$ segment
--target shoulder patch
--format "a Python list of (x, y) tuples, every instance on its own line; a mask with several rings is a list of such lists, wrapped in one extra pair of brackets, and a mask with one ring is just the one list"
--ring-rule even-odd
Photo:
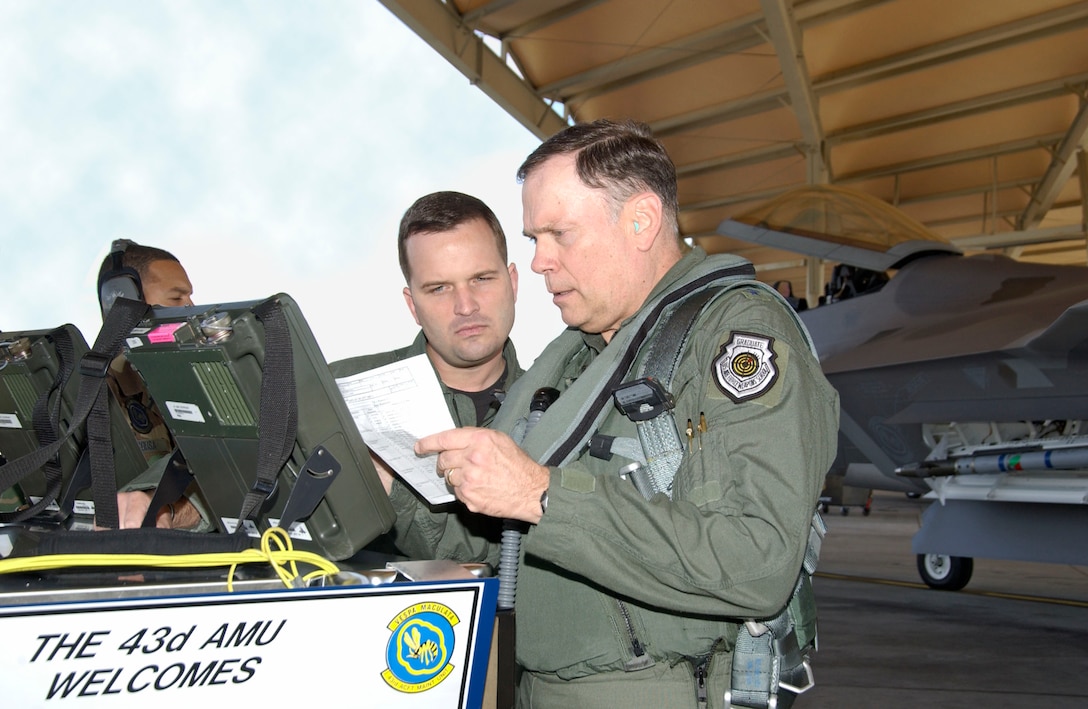
[(719, 390), (734, 402), (738, 403), (759, 397), (771, 387), (778, 377), (778, 369), (775, 363), (776, 355), (773, 349), (774, 338), (746, 332), (734, 331), (727, 342), (721, 346), (720, 352), (712, 364), (712, 376)]

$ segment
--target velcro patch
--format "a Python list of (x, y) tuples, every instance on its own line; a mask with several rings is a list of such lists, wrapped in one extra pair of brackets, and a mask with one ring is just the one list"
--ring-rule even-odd
[(727, 342), (722, 345), (719, 356), (712, 363), (712, 373), (715, 383), (720, 391), (736, 403), (756, 398), (766, 392), (775, 383), (779, 372), (775, 363), (776, 355), (773, 350), (774, 338), (746, 332), (734, 331)]

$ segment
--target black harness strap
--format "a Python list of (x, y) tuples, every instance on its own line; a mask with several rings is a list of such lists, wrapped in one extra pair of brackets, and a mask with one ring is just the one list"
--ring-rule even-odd
[[(708, 303), (725, 291), (728, 287), (711, 287), (693, 294), (665, 317), (646, 346), (646, 354), (640, 366), (639, 376), (653, 378), (671, 393), (672, 381), (690, 331)], [(684, 457), (684, 448), (671, 407), (652, 418), (636, 422), (640, 442), (647, 460), (646, 469), (631, 472), (632, 479), (647, 498), (657, 492), (664, 493), (671, 499), (674, 478)], [(738, 281), (733, 287), (746, 282)]]
[(110, 394), (107, 386), (101, 386), (87, 419), (87, 437), (90, 454), (91, 480), (92, 495), (94, 500), (96, 525), (104, 528), (119, 529), (115, 464), (110, 425), (109, 402)]
[[(32, 423), (39, 442), (39, 446), (49, 446), (60, 440), (59, 420), (61, 398), (60, 393), (66, 385), (74, 369), (74, 345), (66, 328), (60, 327), (46, 335), (55, 343), (58, 362), (58, 370), (57, 375), (51, 387), (40, 395), (34, 406), (32, 413)], [(58, 458), (55, 454), (41, 466), (46, 485), (45, 491), (39, 502), (16, 512), (0, 513), (0, 523), (21, 522), (36, 515), (48, 506), (60, 493), (63, 477)], [(50, 407), (50, 399), (54, 403)]]
[(664, 311), (678, 301), (685, 299), (694, 292), (724, 277), (751, 278), (755, 276), (754, 266), (749, 263), (715, 271), (684, 285), (661, 300), (644, 320), (640, 328), (634, 335), (628, 347), (613, 370), (607, 383), (599, 389), (596, 399), (586, 408), (587, 413), (563, 443), (557, 447), (545, 464), (551, 466), (559, 465), (572, 451), (581, 446), (588, 437), (595, 420), (595, 412), (599, 411), (612, 400), (613, 390), (623, 382), (639, 351)]
[[(109, 364), (119, 351), (124, 338), (143, 317), (150, 307), (144, 303), (120, 297), (110, 311), (92, 349), (82, 357), (79, 367), (81, 379), (75, 410), (67, 431), (54, 440), (23, 456), (0, 467), (0, 489), (6, 489), (16, 484), (28, 475), (53, 460), (62, 445), (88, 418), (101, 396), (104, 406), (108, 406), (108, 399), (102, 396)], [(116, 490), (115, 486), (110, 493), (105, 513), (112, 509), (112, 518), (98, 518), (98, 525), (117, 528)], [(108, 407), (106, 421), (107, 435), (105, 449), (109, 450), (110, 469), (109, 480), (114, 478), (112, 467), (112, 449), (108, 434)], [(46, 505), (50, 504), (59, 492), (59, 486), (42, 498)], [(95, 492), (96, 516), (101, 513), (99, 495)], [(91, 446), (92, 467), (94, 463), (95, 450)], [(88, 445), (92, 446), (90, 430)], [(37, 512), (25, 514), (24, 519)]]
[(294, 372), (294, 364), (290, 333), (280, 302), (274, 298), (257, 305), (253, 312), (265, 327), (265, 354), (262, 369), (258, 427), (259, 431), (256, 479), (251, 489), (245, 496), (239, 516), (240, 521), (255, 517), (262, 505), (275, 491), (278, 474), (290, 455), (296, 440), (298, 408)]

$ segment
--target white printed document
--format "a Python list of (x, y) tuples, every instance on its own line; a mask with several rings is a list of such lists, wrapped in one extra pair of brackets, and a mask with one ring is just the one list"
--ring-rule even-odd
[(413, 357), (352, 376), (335, 379), (366, 444), (408, 484), (433, 505), (453, 501), (455, 497), (436, 470), (437, 453), (421, 458), (414, 453), (413, 445), (419, 438), (455, 427), (440, 386), (426, 354)]

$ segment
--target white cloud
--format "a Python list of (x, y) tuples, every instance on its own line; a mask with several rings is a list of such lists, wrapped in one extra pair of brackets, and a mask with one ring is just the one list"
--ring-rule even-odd
[(404, 345), (416, 332), (399, 293), (403, 284), (396, 264), (395, 233), (401, 213), (416, 197), (435, 189), (456, 189), (478, 195), (493, 207), (504, 225), (523, 280), (514, 337), (527, 363), (562, 325), (528, 264), (532, 254), (521, 235), (520, 198), (513, 171), (537, 141), (376, 2), (117, 2), (72, 3), (8, 0), (0, 6), (0, 58), (6, 70), (0, 89), (0, 239), (9, 295), (0, 301), (0, 330), (43, 328), (73, 321), (91, 341), (99, 324), (94, 284), (98, 265), (113, 238), (126, 237), (172, 250), (189, 269), (199, 302), (244, 300), (287, 291), (299, 301), (328, 359)]

